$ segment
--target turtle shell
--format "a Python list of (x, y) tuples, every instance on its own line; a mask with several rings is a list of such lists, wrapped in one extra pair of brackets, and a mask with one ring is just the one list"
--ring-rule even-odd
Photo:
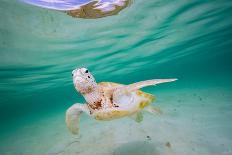
[(97, 84), (104, 87), (108, 87), (111, 88), (119, 86), (123, 86), (123, 84), (116, 83), (112, 82), (101, 82)]
[[(138, 90), (135, 92), (137, 96), (139, 96), (143, 98), (144, 98), (148, 99), (146, 101), (142, 101), (139, 105), (140, 108), (142, 109), (148, 105), (155, 100), (155, 99), (154, 95), (153, 95), (149, 93), (144, 92), (140, 90)], [(101, 82), (97, 84), (103, 87), (107, 87), (106, 88), (108, 87), (111, 88), (121, 86), (123, 86), (123, 84), (116, 83), (112, 82)]]
[[(120, 105), (119, 108), (114, 107), (114, 108), (105, 109), (101, 109), (94, 112), (93, 116), (98, 120), (111, 120), (127, 116), (129, 116), (136, 113), (141, 110), (145, 107), (149, 105), (154, 100), (154, 96), (152, 94), (146, 93), (140, 90), (136, 90), (134, 94), (142, 98), (141, 99), (141, 100), (133, 106), (132, 107), (128, 109), (129, 108), (122, 108)], [(123, 84), (116, 83), (112, 82), (99, 82), (98, 85), (105, 88), (111, 88), (121, 86), (123, 86)], [(126, 103), (125, 106), (127, 106)]]

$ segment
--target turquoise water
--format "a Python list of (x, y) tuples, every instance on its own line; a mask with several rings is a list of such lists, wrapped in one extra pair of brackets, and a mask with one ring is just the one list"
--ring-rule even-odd
[[(171, 1), (147, 0), (135, 0), (132, 5), (121, 11), (118, 15), (95, 19), (83, 19), (73, 18), (61, 12), (30, 6), (14, 0), (10, 1), (1, 0), (0, 11), (0, 95), (0, 116), (1, 122), (0, 131), (0, 155), (30, 155), (53, 154), (74, 155), (78, 154), (115, 155), (128, 155), (132, 154), (159, 155), (169, 154), (184, 155), (232, 155), (232, 125), (231, 121), (232, 115), (232, 71), (232, 29), (232, 2), (228, 0), (203, 1), (199, 0), (188, 1), (182, 0)], [(88, 67), (98, 81), (110, 81), (128, 84), (133, 82), (155, 78), (179, 78), (177, 82), (142, 89), (156, 95), (157, 101), (153, 104), (158, 106), (163, 111), (162, 115), (155, 116), (145, 113), (143, 122), (138, 124), (128, 118), (107, 122), (98, 122), (84, 115), (81, 120), (80, 135), (76, 136), (71, 135), (66, 128), (64, 120), (65, 111), (68, 107), (77, 102), (84, 102), (83, 98), (75, 91), (72, 82), (71, 71), (77, 67)]]

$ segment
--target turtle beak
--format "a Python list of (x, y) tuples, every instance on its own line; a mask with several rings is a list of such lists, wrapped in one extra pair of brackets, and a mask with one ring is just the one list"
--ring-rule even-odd
[(72, 76), (74, 76), (74, 74), (76, 71), (76, 69), (72, 71)]

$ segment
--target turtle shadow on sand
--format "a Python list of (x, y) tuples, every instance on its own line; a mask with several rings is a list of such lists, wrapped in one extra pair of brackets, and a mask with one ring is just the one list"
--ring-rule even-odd
[(118, 147), (114, 150), (113, 155), (127, 155), (131, 154), (136, 155), (159, 155), (158, 151), (155, 149), (155, 145), (151, 143), (144, 141), (135, 141), (137, 142), (133, 142), (125, 143)]

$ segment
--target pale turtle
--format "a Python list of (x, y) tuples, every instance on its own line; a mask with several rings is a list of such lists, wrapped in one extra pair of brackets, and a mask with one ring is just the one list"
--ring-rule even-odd
[(79, 68), (72, 71), (73, 81), (75, 87), (78, 92), (85, 98), (86, 102), (85, 104), (76, 103), (69, 108), (66, 112), (66, 124), (69, 130), (74, 134), (78, 134), (79, 128), (79, 124), (80, 114), (84, 112), (90, 116), (97, 120), (106, 121), (120, 118), (128, 116), (139, 122), (143, 119), (141, 111), (143, 109), (151, 113), (158, 112), (160, 111), (155, 107), (151, 106), (152, 101), (155, 99), (153, 95), (139, 90), (144, 87), (177, 80), (178, 79), (155, 79), (143, 81), (127, 85), (120, 84), (112, 82), (104, 82), (96, 83), (95, 79), (88, 69), (84, 68)]

